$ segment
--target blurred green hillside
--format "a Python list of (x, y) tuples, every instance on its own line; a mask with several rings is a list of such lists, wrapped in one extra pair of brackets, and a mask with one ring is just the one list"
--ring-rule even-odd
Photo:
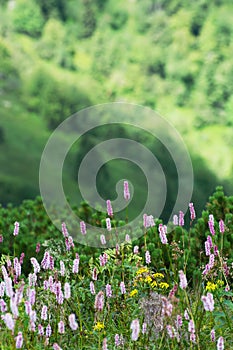
[[(18, 205), (24, 198), (32, 198), (39, 193), (38, 176), (40, 157), (46, 142), (54, 128), (67, 117), (81, 109), (95, 104), (116, 101), (132, 102), (152, 108), (168, 119), (182, 135), (192, 155), (195, 177), (194, 199), (201, 207), (219, 182), (224, 185), (227, 193), (232, 192), (233, 186), (232, 174), (233, 168), (233, 28), (232, 16), (233, 4), (231, 0), (198, 0), (194, 1), (178, 0), (38, 0), (0, 0), (0, 202), (4, 204), (11, 202)], [(73, 162), (82, 156), (84, 149), (80, 147), (68, 166), (72, 170), (67, 177), (71, 194), (75, 184)], [(111, 181), (115, 181), (122, 165), (113, 165), (105, 169), (99, 181), (103, 191), (106, 177), (114, 170), (114, 177)], [(168, 179), (172, 179), (173, 172), (167, 169)], [(94, 135), (92, 141), (94, 145), (98, 140), (99, 136)], [(170, 185), (170, 190), (175, 197), (174, 185)], [(131, 175), (134, 174), (134, 168), (130, 169)]]

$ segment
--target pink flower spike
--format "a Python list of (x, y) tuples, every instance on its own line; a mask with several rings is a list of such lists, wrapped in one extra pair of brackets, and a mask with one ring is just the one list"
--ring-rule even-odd
[(219, 227), (220, 233), (224, 233), (225, 229), (224, 221), (221, 219), (219, 222)]
[(95, 298), (95, 302), (94, 306), (95, 310), (100, 312), (101, 311), (103, 310), (104, 304), (104, 294), (101, 290), (96, 296)]
[(130, 198), (130, 195), (128, 181), (124, 181), (124, 198), (127, 202)]
[(15, 337), (16, 341), (16, 343), (15, 346), (16, 344), (16, 349), (18, 349), (22, 348), (23, 342), (23, 337), (22, 332), (18, 332), (18, 334), (16, 338)]
[(80, 227), (81, 233), (82, 235), (86, 235), (86, 225), (84, 221), (81, 221), (80, 223)]
[(175, 215), (173, 217), (173, 223), (176, 227), (178, 224), (178, 217), (179, 216)]
[(18, 222), (15, 222), (14, 225), (14, 230), (13, 235), (16, 236), (18, 235), (19, 231), (19, 226), (20, 226)]
[(69, 234), (65, 223), (63, 221), (62, 226), (62, 232), (64, 237), (67, 238), (68, 238)]
[(137, 340), (139, 336), (140, 328), (139, 320), (137, 319), (136, 319), (132, 321), (131, 324), (130, 328), (132, 331), (131, 339), (134, 341), (138, 341)]
[(106, 218), (106, 226), (108, 231), (111, 231), (111, 222), (110, 218)]
[(224, 350), (224, 340), (222, 336), (218, 338), (217, 345), (217, 350)]
[(181, 270), (179, 271), (180, 285), (181, 289), (185, 289), (187, 286), (187, 280), (185, 275), (183, 271)]
[(145, 254), (145, 256), (146, 264), (150, 264), (151, 263), (151, 259), (150, 252), (147, 250)]
[(100, 240), (102, 245), (105, 245), (106, 244), (106, 240), (104, 235), (102, 234), (101, 233)]
[(78, 325), (75, 318), (75, 314), (71, 314), (71, 316), (70, 314), (68, 318), (69, 322), (70, 328), (75, 331), (76, 329), (77, 331)]
[(107, 212), (108, 216), (113, 217), (113, 211), (111, 203), (111, 201), (109, 200), (106, 201), (107, 208)]
[(212, 342), (215, 342), (215, 331), (213, 328), (210, 333), (210, 337)]
[(214, 222), (215, 221), (209, 220), (208, 223), (209, 229), (211, 234), (214, 235), (215, 235)]
[(179, 226), (184, 226), (184, 213), (181, 211), (179, 211)]
[(193, 204), (194, 203), (189, 203), (189, 207), (191, 220), (194, 220), (196, 217), (195, 210)]
[(108, 298), (112, 297), (112, 291), (111, 286), (112, 285), (108, 284), (106, 286), (106, 297)]
[(201, 300), (202, 300), (205, 311), (210, 311), (211, 313), (214, 309), (214, 302), (213, 295), (211, 293), (207, 293), (207, 296), (202, 296)]
[(60, 321), (58, 324), (58, 333), (63, 334), (65, 333), (65, 326), (63, 321)]

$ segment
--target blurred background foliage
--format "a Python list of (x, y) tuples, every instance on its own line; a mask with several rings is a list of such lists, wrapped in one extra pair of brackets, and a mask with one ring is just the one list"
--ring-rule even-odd
[[(199, 213), (217, 184), (223, 184), (227, 194), (232, 193), (233, 187), (232, 173), (233, 169), (233, 28), (232, 19), (233, 3), (229, 0), (198, 0), (191, 2), (184, 0), (43, 0), (0, 0), (0, 202), (5, 206), (10, 202), (17, 205), (27, 198), (33, 198), (39, 193), (38, 172), (41, 154), (52, 131), (66, 118), (81, 109), (95, 104), (116, 101), (123, 101), (144, 105), (156, 110), (169, 120), (181, 134), (191, 154), (195, 177), (193, 200)], [(82, 140), (71, 156), (67, 168), (68, 186), (72, 193), (76, 179), (75, 170), (87, 150), (93, 145), (115, 133), (134, 138), (135, 132), (120, 128), (119, 130), (103, 130), (89, 135), (90, 145)], [(142, 135), (140, 140), (155, 153), (165, 171), (168, 183), (168, 204), (163, 214), (165, 219), (177, 192), (177, 181), (173, 166), (169, 166), (169, 157), (158, 143)], [(106, 198), (112, 198), (108, 188), (114, 188), (118, 178), (127, 178), (127, 172), (122, 173), (122, 163), (118, 162), (103, 168), (98, 180), (98, 186)], [(138, 178), (138, 189), (143, 178), (128, 167), (129, 177)], [(74, 204), (78, 205), (81, 199), (77, 195)]]

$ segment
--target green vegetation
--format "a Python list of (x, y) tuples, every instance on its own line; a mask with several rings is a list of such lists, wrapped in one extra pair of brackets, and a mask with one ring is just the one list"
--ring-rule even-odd
[[(18, 208), (1, 208), (0, 244), (2, 249), (0, 264), (0, 307), (2, 314), (0, 321), (1, 332), (0, 341), (2, 350), (12, 350), (16, 348), (31, 349), (103, 349), (179, 349), (224, 349), (220, 346), (223, 341), (226, 349), (232, 349), (232, 333), (233, 307), (232, 298), (233, 258), (232, 248), (233, 238), (233, 197), (226, 197), (220, 186), (210, 198), (200, 218), (195, 218), (195, 209), (186, 217), (187, 230), (179, 219), (178, 224), (169, 222), (169, 233), (160, 219), (152, 219), (137, 228), (141, 231), (141, 238), (134, 241), (134, 232), (125, 231), (123, 240), (112, 249), (83, 246), (69, 237), (69, 228), (63, 224), (61, 234), (50, 222), (44, 211), (40, 197), (33, 201), (26, 201)], [(74, 209), (80, 218), (93, 225), (106, 227), (107, 212), (95, 212), (83, 202), (82, 207)], [(116, 233), (119, 226), (123, 224), (114, 215), (111, 219), (112, 233)], [(134, 323), (139, 324), (134, 332)], [(86, 235), (91, 233), (87, 228)], [(109, 233), (106, 229), (106, 240)], [(79, 229), (78, 235), (82, 235)]]
[[(231, 56), (233, 41), (233, 28), (230, 14), (233, 8), (231, 1), (212, 1), (198, 0), (190, 4), (185, 1), (175, 0), (165, 1), (117, 1), (112, 0), (98, 1), (81, 0), (75, 1), (52, 0), (48, 1), (19, 0), (17, 1), (1, 1), (0, 6), (0, 78), (0, 166), (0, 200), (5, 206), (9, 201), (18, 204), (25, 198), (34, 198), (38, 192), (38, 173), (39, 161), (43, 147), (51, 132), (62, 120), (81, 109), (95, 104), (114, 101), (127, 101), (150, 107), (161, 113), (178, 129), (190, 150), (196, 177), (194, 197), (199, 212), (217, 183), (223, 183), (228, 193), (232, 191), (233, 154), (232, 149), (232, 77), (233, 66)], [(113, 168), (117, 178), (121, 177), (120, 164)], [(106, 192), (106, 187), (103, 174), (99, 187)], [(85, 155), (83, 149), (78, 149), (77, 159)], [(75, 181), (70, 174), (69, 182), (72, 189)], [(166, 176), (172, 177), (172, 172), (168, 167)]]

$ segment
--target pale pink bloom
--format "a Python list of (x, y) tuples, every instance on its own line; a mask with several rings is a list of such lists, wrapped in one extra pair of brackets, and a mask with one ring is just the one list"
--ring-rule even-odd
[(108, 350), (107, 345), (107, 338), (104, 338), (103, 343), (102, 350)]
[(221, 219), (219, 222), (219, 227), (220, 233), (224, 233), (225, 229), (224, 221)]
[(64, 237), (67, 238), (68, 238), (69, 234), (65, 223), (63, 221), (62, 226), (62, 232)]
[(120, 284), (121, 294), (125, 294), (126, 292), (125, 283), (122, 281)]
[(209, 256), (211, 254), (210, 250), (210, 246), (208, 241), (205, 241), (205, 252), (206, 256)]
[(134, 246), (133, 252), (134, 254), (138, 254), (139, 252), (139, 248), (136, 244), (136, 246)]
[(145, 321), (142, 325), (142, 334), (146, 334), (147, 329), (147, 325)]
[(46, 270), (49, 269), (50, 265), (50, 256), (49, 252), (46, 251), (44, 254), (44, 256), (41, 262), (41, 264), (42, 268)]
[(145, 256), (146, 264), (150, 264), (151, 263), (151, 259), (150, 252), (147, 250), (145, 254)]
[(56, 299), (59, 305), (63, 304), (64, 299), (63, 292), (61, 291), (56, 295)]
[(102, 245), (105, 245), (106, 244), (106, 240), (104, 235), (102, 234), (101, 233), (100, 240)]
[(61, 276), (65, 276), (65, 265), (63, 261), (61, 259), (60, 264), (60, 272)]
[(161, 311), (162, 316), (166, 316), (171, 317), (173, 308), (173, 306), (168, 299), (164, 296), (161, 297), (162, 301), (162, 313)]
[(113, 217), (113, 209), (112, 208), (111, 201), (109, 200), (106, 201), (107, 207), (107, 212), (108, 216)]
[(41, 319), (43, 320), (47, 320), (47, 306), (45, 305), (43, 305), (41, 313)]
[(27, 315), (31, 315), (30, 314), (32, 310), (31, 303), (30, 305), (29, 301), (25, 301), (24, 306), (25, 304), (25, 312)]
[(178, 216), (175, 214), (173, 217), (173, 223), (176, 227), (178, 224)]
[(130, 198), (130, 195), (128, 181), (124, 181), (124, 198), (127, 202)]
[(41, 336), (45, 335), (44, 334), (44, 328), (40, 323), (38, 326), (38, 334)]
[(32, 321), (30, 321), (29, 328), (30, 331), (32, 332), (36, 332), (36, 324)]
[(32, 264), (34, 269), (34, 273), (39, 273), (40, 271), (40, 266), (36, 258), (32, 257), (30, 260)]
[(2, 268), (2, 273), (5, 281), (6, 278), (8, 278), (8, 274), (6, 269), (4, 265), (2, 265), (1, 270)]
[(222, 336), (218, 338), (217, 345), (217, 350), (224, 350), (224, 340)]
[(23, 251), (20, 256), (20, 261), (19, 261), (22, 266), (23, 262), (25, 255)]
[(146, 229), (147, 228), (155, 226), (155, 224), (153, 216), (151, 215), (144, 214), (143, 217), (143, 225)]
[(213, 244), (212, 239), (210, 235), (208, 235), (207, 238), (208, 244), (209, 242), (210, 250), (213, 246)]
[(92, 295), (95, 295), (95, 289), (94, 284), (91, 280), (90, 285), (90, 291)]
[(54, 343), (53, 346), (53, 350), (62, 350), (62, 348), (56, 343)]
[(8, 313), (4, 315), (3, 314), (2, 318), (7, 328), (13, 331), (15, 326), (15, 322), (11, 314), (9, 313)]
[(112, 291), (111, 286), (112, 285), (108, 284), (106, 286), (106, 297), (108, 298), (112, 297)]
[(195, 210), (193, 204), (194, 203), (189, 203), (189, 207), (191, 220), (194, 220), (196, 217)]
[(184, 226), (184, 213), (181, 211), (179, 211), (179, 226)]
[(213, 328), (210, 333), (210, 337), (212, 342), (215, 342), (215, 331)]
[(214, 265), (214, 263), (215, 259), (214, 254), (210, 254), (209, 259), (209, 264), (210, 270)]
[(75, 314), (70, 314), (68, 318), (70, 327), (72, 330), (77, 330), (78, 326), (78, 325), (75, 319)]
[(190, 318), (188, 312), (187, 308), (186, 310), (185, 308), (184, 314), (184, 318), (187, 320), (191, 319)]
[(46, 328), (46, 332), (44, 333), (46, 333), (46, 337), (50, 338), (49, 337), (51, 336), (52, 332), (52, 330), (50, 324), (48, 324)]
[(182, 327), (182, 316), (181, 315), (177, 315), (176, 322), (176, 324), (177, 328), (178, 328)]
[(75, 260), (74, 258), (72, 271), (74, 274), (77, 274), (79, 270), (79, 259), (76, 258)]
[(207, 312), (208, 311), (212, 312), (214, 309), (214, 301), (213, 296), (212, 294), (208, 292), (206, 296), (202, 296), (201, 299), (203, 303), (204, 308)]
[(96, 311), (102, 311), (104, 306), (104, 294), (101, 290), (96, 296), (95, 298), (95, 302), (94, 307)]
[(191, 319), (188, 324), (188, 331), (191, 333), (195, 333), (195, 326), (193, 320)]
[(5, 288), (5, 283), (3, 280), (0, 284), (0, 297), (3, 297), (4, 296)]
[(174, 338), (175, 336), (173, 328), (171, 325), (168, 325), (166, 326), (167, 332), (170, 338)]
[(36, 291), (33, 289), (29, 289), (28, 292), (28, 298), (31, 305), (33, 305), (35, 302), (36, 295)]
[(214, 255), (217, 256), (219, 255), (218, 247), (215, 245), (214, 246)]
[(111, 222), (110, 218), (106, 218), (106, 226), (108, 231), (111, 231)]
[(13, 293), (12, 280), (10, 277), (7, 277), (5, 280), (5, 287), (6, 295), (11, 298), (12, 297), (14, 292)]
[(81, 221), (80, 224), (80, 230), (82, 235), (86, 235), (86, 225), (84, 221)]
[(71, 296), (71, 290), (70, 285), (67, 281), (64, 286), (64, 297), (65, 299), (69, 299)]
[(16, 299), (13, 295), (10, 300), (10, 305), (11, 311), (15, 319), (16, 318), (20, 315), (19, 314), (17, 304)]
[(124, 343), (123, 336), (118, 334), (116, 334), (115, 337), (115, 345), (116, 347), (124, 345)]
[(196, 341), (196, 337), (195, 333), (191, 333), (190, 336), (190, 341), (193, 343), (197, 342)]
[(160, 239), (162, 244), (166, 244), (168, 243), (166, 235), (167, 231), (166, 233), (166, 226), (161, 224), (159, 224), (159, 231)]
[(5, 313), (7, 310), (7, 305), (3, 299), (0, 299), (0, 309), (2, 313)]
[(49, 259), (49, 269), (52, 270), (54, 269), (54, 260), (52, 256), (50, 256)]
[(19, 226), (20, 226), (18, 222), (15, 222), (14, 225), (14, 230), (13, 235), (16, 236), (18, 235), (19, 231)]
[(48, 280), (44, 280), (43, 284), (44, 288), (44, 290), (48, 290), (49, 288), (49, 284)]
[(93, 280), (97, 280), (97, 270), (95, 266), (92, 272), (92, 278)]
[(186, 276), (182, 270), (179, 271), (180, 284), (179, 284), (181, 289), (185, 289), (187, 286), (187, 281)]
[(32, 287), (36, 286), (37, 279), (37, 275), (34, 273), (30, 273), (28, 277), (29, 281), (29, 286)]
[(40, 251), (40, 243), (37, 243), (36, 248), (36, 253), (39, 253)]
[(131, 324), (130, 328), (132, 331), (131, 339), (134, 341), (138, 341), (137, 340), (139, 336), (140, 328), (139, 320), (137, 319), (136, 319), (132, 321)]
[(212, 221), (214, 224), (214, 218), (213, 214), (210, 214), (209, 217), (209, 221)]
[(22, 348), (23, 342), (23, 337), (22, 332), (18, 332), (18, 334), (16, 338), (15, 337), (16, 341), (16, 345), (15, 343), (16, 349), (18, 349)]
[(63, 321), (60, 321), (58, 324), (58, 333), (63, 334), (65, 333), (65, 326)]
[(130, 243), (131, 241), (129, 234), (126, 234), (125, 238), (125, 242)]
[(214, 221), (210, 220), (208, 222), (209, 229), (211, 234), (214, 235), (215, 235), (214, 225)]
[(37, 319), (37, 315), (35, 310), (32, 310), (29, 315), (30, 319), (31, 322), (35, 323)]

